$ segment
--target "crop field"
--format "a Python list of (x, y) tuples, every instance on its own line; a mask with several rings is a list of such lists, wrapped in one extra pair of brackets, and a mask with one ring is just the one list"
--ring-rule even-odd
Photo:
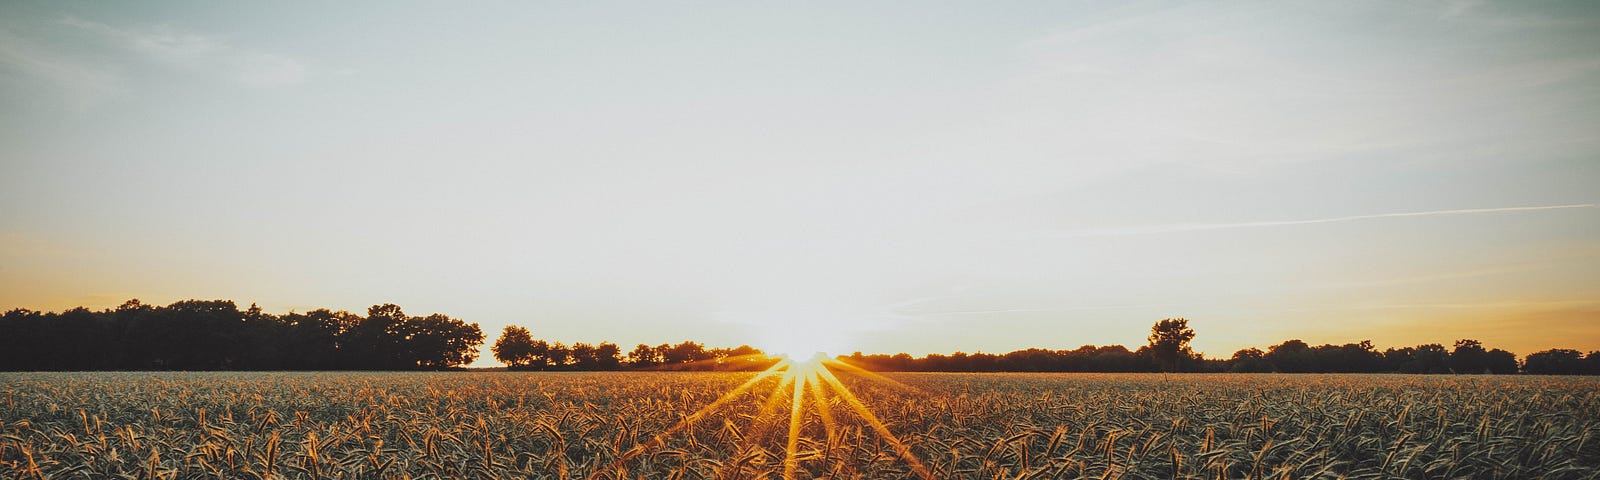
[(606, 478), (1288, 478), (1600, 478), (1600, 382), (1593, 378), (1516, 376), (1037, 374), (872, 374), (837, 368), (800, 374), (649, 372), (577, 373), (466, 372), (420, 373), (0, 373), (0, 478)]

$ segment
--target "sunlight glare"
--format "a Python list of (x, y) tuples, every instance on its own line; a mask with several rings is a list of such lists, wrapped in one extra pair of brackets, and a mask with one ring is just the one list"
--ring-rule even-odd
[(899, 384), (896, 388), (912, 388), (834, 359), (819, 351), (808, 357), (786, 357), (729, 392), (643, 443), (635, 446), (589, 477), (594, 480), (608, 473), (625, 476), (624, 464), (649, 450), (662, 447), (668, 438), (704, 417), (769, 377), (778, 376), (776, 385), (764, 404), (751, 420), (753, 424), (747, 439), (759, 439), (765, 436), (764, 432), (775, 424), (773, 417), (778, 415), (780, 403), (787, 398), (789, 407), (782, 476), (786, 480), (797, 478), (801, 461), (799, 447), (808, 403), (804, 398), (811, 397), (809, 404), (821, 419), (826, 437), (825, 448), (831, 450), (838, 447), (837, 420), (830, 410), (829, 395), (837, 399), (892, 448), (918, 478), (932, 479), (931, 473), (916, 457), (908, 446), (892, 433), (885, 424), (830, 371), (830, 367), (870, 374), (859, 377), (867, 380)]
[(843, 336), (821, 325), (813, 323), (772, 326), (762, 334), (762, 338), (757, 346), (764, 352), (773, 357), (794, 359), (798, 361), (826, 355), (832, 352), (845, 352), (849, 346)]

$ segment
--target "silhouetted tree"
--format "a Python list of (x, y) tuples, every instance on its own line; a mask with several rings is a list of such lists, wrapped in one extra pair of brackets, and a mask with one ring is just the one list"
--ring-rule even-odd
[(285, 341), (285, 368), (295, 370), (331, 370), (345, 368), (352, 364), (350, 346), (341, 344), (341, 333), (352, 328), (361, 321), (361, 317), (344, 311), (333, 312), (327, 309), (318, 309), (302, 314), (290, 313), (283, 318), (288, 325)]
[(733, 348), (714, 348), (706, 350), (708, 355), (714, 363), (710, 368), (721, 371), (733, 371), (764, 370), (778, 360), (766, 356), (762, 351), (748, 345), (741, 345)]
[(664, 365), (671, 363), (668, 359), (668, 355), (672, 349), (672, 345), (665, 343), (653, 347), (655, 355), (658, 360), (659, 364)]
[(1090, 371), (1101, 372), (1140, 372), (1151, 371), (1153, 366), (1148, 357), (1138, 355), (1121, 345), (1095, 347), (1089, 359)]
[(1059, 371), (1060, 364), (1057, 360), (1061, 357), (1054, 352), (1044, 349), (1033, 348), (1029, 349), (1010, 352), (1001, 357), (1000, 370), (1026, 372), (1036, 372)]
[(1273, 366), (1275, 371), (1285, 373), (1303, 373), (1310, 372), (1312, 365), (1310, 348), (1304, 341), (1297, 339), (1292, 339), (1271, 347), (1263, 357)]
[(1389, 348), (1384, 351), (1382, 355), (1382, 371), (1390, 372), (1411, 373), (1407, 371), (1415, 362), (1415, 355), (1416, 349), (1412, 347), (1404, 347), (1400, 348)]
[(114, 349), (116, 353), (108, 353), (114, 363), (100, 368), (108, 369), (125, 370), (154, 368), (152, 360), (154, 353), (151, 346), (140, 342), (149, 339), (150, 333), (144, 330), (154, 322), (153, 317), (159, 315), (157, 307), (144, 304), (137, 299), (129, 299), (108, 315), (111, 325), (108, 330), (114, 344), (103, 345), (103, 348)]
[(1383, 355), (1375, 350), (1370, 341), (1340, 345), (1326, 344), (1308, 348), (1301, 352), (1300, 367), (1302, 372), (1328, 373), (1368, 373), (1381, 371), (1383, 364)]
[(677, 345), (670, 347), (662, 356), (665, 364), (682, 364), (706, 360), (710, 360), (711, 358), (704, 348), (702, 344), (690, 341), (685, 341)]
[(61, 313), (54, 321), (54, 329), (46, 328), (45, 331), (54, 330), (55, 347), (41, 351), (38, 360), (44, 363), (57, 365), (66, 370), (95, 370), (98, 364), (103, 363), (108, 353), (104, 347), (109, 341), (107, 329), (102, 326), (99, 315), (85, 308), (79, 307)]
[(1487, 368), (1487, 352), (1479, 341), (1470, 339), (1463, 339), (1455, 341), (1454, 348), (1448, 358), (1449, 369), (1455, 373), (1467, 374), (1472, 373), (1484, 373)]
[(551, 358), (551, 350), (552, 346), (544, 340), (534, 340), (529, 348), (530, 356), (529, 368), (540, 370), (548, 369), (554, 365)]
[(1235, 352), (1228, 362), (1229, 371), (1237, 373), (1260, 373), (1272, 371), (1272, 366), (1265, 358), (1265, 352), (1255, 348), (1246, 348)]
[(615, 370), (620, 369), (622, 360), (620, 348), (617, 344), (608, 342), (602, 342), (594, 348), (592, 353), (596, 367), (600, 370)]
[(1417, 369), (1417, 373), (1448, 373), (1448, 353), (1442, 345), (1436, 344), (1424, 344), (1416, 347), (1414, 355)]
[(647, 368), (659, 365), (661, 361), (656, 349), (646, 344), (638, 344), (628, 355), (628, 365), (634, 368)]
[(1001, 357), (997, 355), (983, 352), (978, 352), (970, 355), (968, 362), (970, 371), (996, 371), (1000, 370), (1000, 361)]
[[(0, 315), (0, 370), (100, 370), (123, 369), (187, 370), (330, 369), (437, 369), (458, 367), (472, 362), (484, 337), (478, 326), (440, 314), (412, 318), (394, 304), (373, 305), (366, 316), (324, 309), (275, 316), (254, 305), (242, 310), (227, 300), (184, 300), (164, 307), (148, 305), (135, 299), (109, 310), (70, 309), (59, 313), (14, 309)], [(1239, 350), (1228, 360), (1200, 358), (1187, 348), (1193, 333), (1182, 319), (1165, 319), (1152, 328), (1150, 343), (1133, 352), (1121, 345), (1086, 345), (1073, 350), (1025, 349), (1003, 354), (975, 353), (931, 354), (918, 358), (905, 353), (865, 355), (858, 352), (843, 360), (869, 369), (903, 371), (1142, 372), (1165, 370), (1216, 372), (1224, 371), (1457, 373), (1515, 373), (1519, 368), (1515, 354), (1465, 338), (1449, 349), (1435, 343), (1377, 351), (1369, 341), (1311, 346), (1300, 340), (1288, 340), (1263, 351), (1252, 348)], [(551, 370), (614, 370), (624, 366), (620, 348), (612, 343), (551, 344), (515, 327), (507, 329), (493, 350), (508, 365)], [(748, 346), (709, 349), (691, 340), (677, 344), (637, 345), (627, 356), (627, 367), (710, 370), (762, 370), (777, 361)], [(1524, 368), (1527, 373), (1600, 374), (1600, 351), (1583, 354), (1575, 350), (1549, 350), (1528, 356)], [(522, 343), (526, 350), (508, 358), (506, 343)]]
[(167, 368), (178, 370), (221, 370), (235, 368), (234, 362), (241, 351), (240, 337), (243, 315), (232, 301), (218, 300), (209, 301), (187, 300), (174, 303), (167, 307), (171, 327), (167, 340)]
[(545, 357), (548, 359), (548, 365), (556, 369), (566, 369), (573, 361), (572, 350), (560, 341), (549, 344)]
[(578, 342), (571, 347), (573, 362), (572, 366), (574, 369), (588, 371), (599, 370), (599, 363), (594, 346), (586, 343)]
[(1510, 352), (1496, 348), (1497, 349), (1490, 349), (1485, 355), (1485, 367), (1488, 372), (1494, 374), (1514, 374), (1518, 373), (1518, 363), (1514, 354)]
[(406, 342), (416, 366), (425, 369), (440, 369), (456, 367), (469, 364), (477, 358), (477, 347), (483, 344), (484, 336), (476, 323), (469, 324), (461, 320), (437, 313), (424, 317), (407, 319)]
[(1177, 371), (1192, 359), (1193, 355), (1188, 343), (1195, 337), (1195, 332), (1187, 326), (1187, 320), (1183, 318), (1168, 318), (1159, 321), (1154, 325), (1148, 338), (1150, 352), (1160, 369), (1168, 372)]
[(513, 325), (509, 325), (504, 328), (501, 336), (491, 348), (494, 358), (512, 369), (528, 368), (533, 360), (533, 339), (530, 332), (524, 327)]
[(1364, 340), (1355, 344), (1348, 344), (1343, 347), (1350, 368), (1347, 372), (1360, 373), (1367, 373), (1378, 372), (1382, 370), (1383, 357), (1370, 340)]
[[(1595, 372), (1588, 372), (1586, 363), (1583, 354), (1577, 350), (1565, 349), (1551, 349), (1528, 355), (1525, 360), (1524, 371), (1533, 374), (1558, 375), (1574, 375)], [(1590, 357), (1595, 356), (1591, 352)]]
[(914, 371), (915, 369), (911, 368), (914, 360), (912, 356), (906, 353), (902, 352), (889, 356), (890, 364), (897, 366), (899, 370), (907, 370)]
[(354, 368), (377, 370), (401, 370), (413, 368), (415, 365), (404, 345), (405, 337), (404, 325), (406, 317), (401, 308), (393, 304), (373, 305), (368, 310), (368, 315), (346, 332), (341, 342), (350, 348)]
[(476, 326), (441, 315), (420, 318), (406, 317), (397, 305), (375, 305), (366, 317), (320, 309), (303, 314), (272, 315), (254, 304), (242, 311), (230, 300), (185, 300), (163, 307), (147, 305), (134, 298), (115, 309), (96, 312), (80, 307), (57, 314), (15, 310), (0, 316), (0, 370), (222, 370), (393, 369), (446, 368), (471, 362), (482, 337)]

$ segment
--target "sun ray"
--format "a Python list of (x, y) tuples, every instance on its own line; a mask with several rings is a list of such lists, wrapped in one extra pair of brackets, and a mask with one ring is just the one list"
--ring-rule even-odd
[[(796, 456), (800, 431), (804, 389), (804, 384), (809, 376), (803, 372), (796, 371), (793, 376), (793, 381), (788, 438), (786, 445), (786, 453), (783, 479), (792, 480), (798, 463)], [(791, 370), (797, 369), (792, 366)]]
[(822, 420), (826, 435), (826, 442), (824, 446), (824, 462), (832, 464), (826, 460), (832, 459), (833, 452), (836, 445), (837, 435), (837, 427), (826, 398), (819, 374), (813, 371), (808, 374), (808, 384), (813, 404)]
[(625, 463), (652, 449), (662, 447), (668, 438), (702, 419), (770, 377), (778, 377), (777, 384), (757, 412), (749, 418), (750, 429), (741, 442), (759, 448), (770, 430), (778, 425), (779, 409), (785, 396), (789, 399), (789, 418), (782, 478), (788, 480), (796, 478), (800, 461), (800, 437), (803, 432), (807, 390), (822, 421), (827, 437), (825, 459), (831, 459), (839, 434), (840, 423), (831, 410), (830, 393), (840, 399), (905, 461), (919, 478), (932, 479), (932, 474), (915, 456), (907, 445), (889, 431), (886, 425), (834, 375), (830, 367), (838, 368), (871, 381), (877, 381), (897, 389), (917, 393), (926, 393), (921, 390), (839, 360), (831, 359), (820, 354), (808, 360), (780, 359), (742, 384), (643, 443), (636, 446), (587, 478), (593, 480), (615, 471)]
[(763, 441), (776, 422), (777, 413), (782, 400), (785, 396), (785, 390), (794, 379), (792, 373), (793, 363), (782, 373), (780, 381), (756, 415), (751, 418), (752, 426), (751, 433), (747, 438), (758, 442)]
[(838, 366), (855, 374), (861, 375), (887, 384), (909, 393), (926, 394), (927, 392), (919, 388), (903, 383), (891, 378), (849, 363), (841, 359), (825, 359), (824, 364)]
[(890, 443), (896, 452), (911, 466), (913, 470), (920, 478), (927, 479), (934, 478), (931, 473), (912, 453), (909, 448), (888, 430), (886, 426), (829, 371), (825, 367), (816, 371), (857, 413), (862, 418), (883, 438)]
[(808, 386), (811, 392), (811, 398), (823, 422), (825, 429), (829, 447), (833, 444), (836, 433), (836, 424), (827, 401), (820, 377), (817, 372), (813, 371), (809, 375)]
[(604, 468), (595, 471), (588, 479), (593, 480), (608, 472), (613, 471), (619, 466), (652, 448), (660, 447), (669, 436), (697, 421), (756, 385), (766, 378), (784, 371), (790, 361), (783, 360), (760, 372), (736, 388), (724, 394), (710, 404), (692, 413), (662, 432), (653, 437), (647, 443), (636, 446), (614, 460)]

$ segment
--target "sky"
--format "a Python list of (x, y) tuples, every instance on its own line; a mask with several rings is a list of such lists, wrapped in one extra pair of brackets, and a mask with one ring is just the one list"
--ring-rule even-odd
[(414, 316), (437, 312), (480, 324), (492, 343), (505, 324), (526, 325), (537, 338), (567, 342), (674, 343), (924, 354), (1143, 343), (1155, 320), (1189, 318), (1196, 349), (1214, 358), (1296, 337), (1313, 344), (1371, 340), (1382, 347), (1476, 339), (1523, 355), (1552, 347), (1600, 350), (1600, 29), (1600, 4), (1592, 2), (933, 2), (917, 3), (483, 2), (466, 7), (428, 2), (9, 2), (0, 3), (0, 309), (111, 308), (132, 297), (160, 305), (183, 299), (229, 299), (278, 313), (396, 303)]

